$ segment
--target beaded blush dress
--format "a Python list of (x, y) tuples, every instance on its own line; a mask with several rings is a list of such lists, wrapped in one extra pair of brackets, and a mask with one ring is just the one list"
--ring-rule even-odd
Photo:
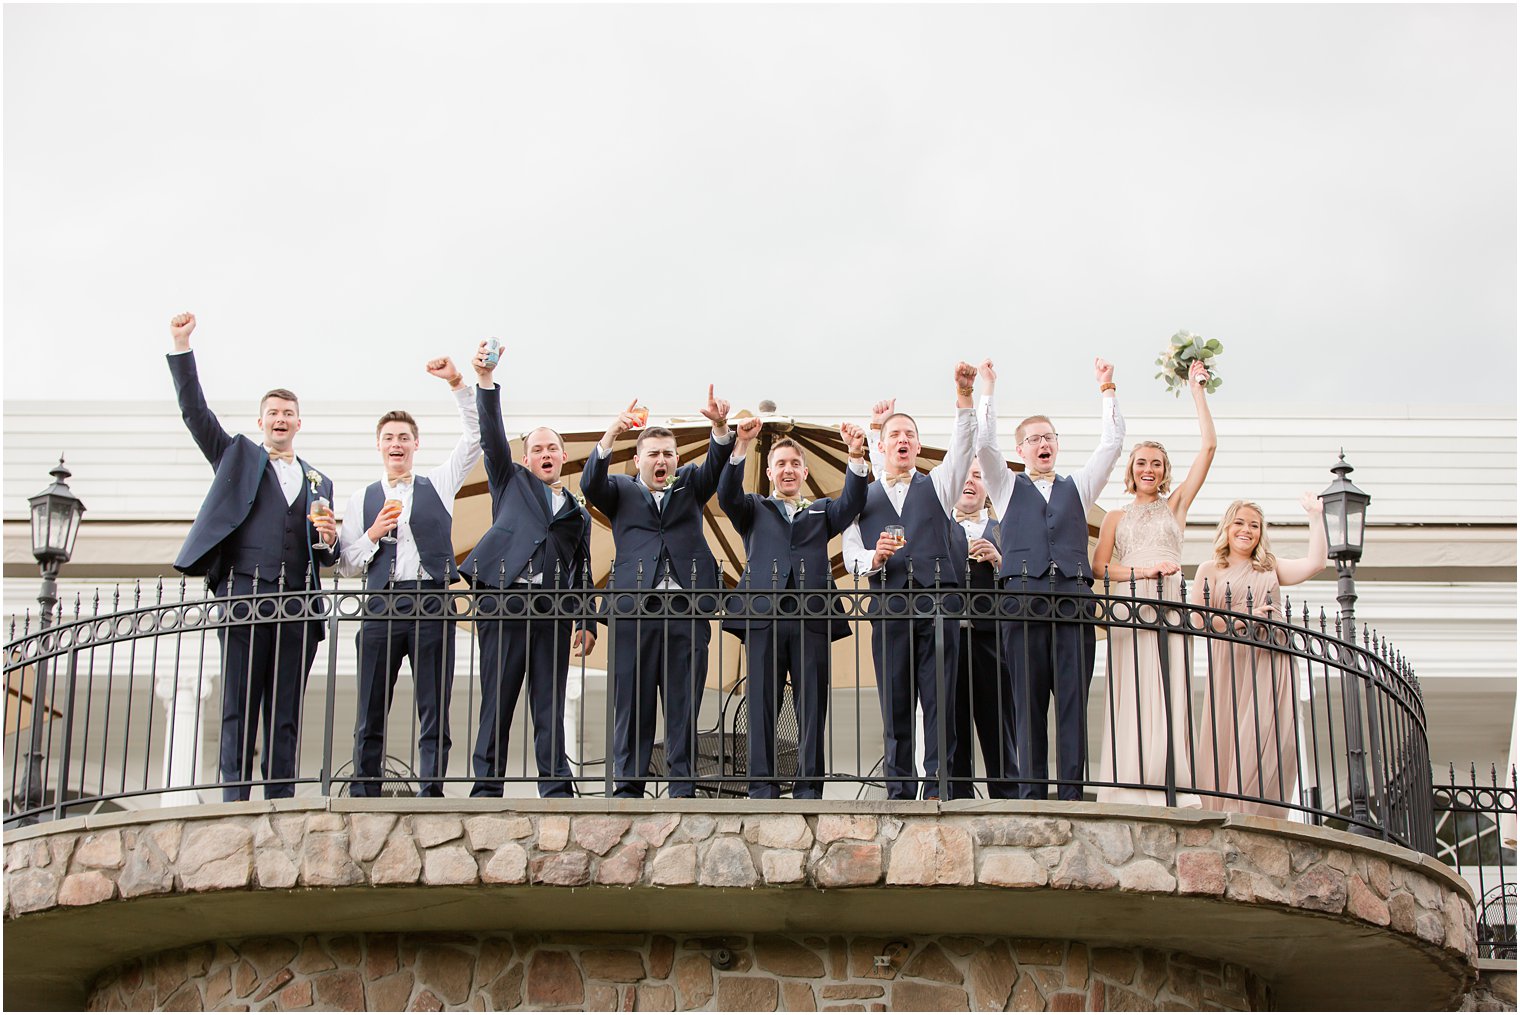
[[(1111, 584), (1116, 619), (1123, 616), (1139, 624), (1135, 627), (1112, 625), (1109, 629), (1107, 692), (1099, 778), (1102, 783), (1136, 783), (1151, 787), (1165, 787), (1169, 712), (1174, 781), (1178, 788), (1177, 807), (1202, 807), (1198, 795), (1180, 791), (1193, 788), (1189, 675), (1186, 640), (1179, 634), (1166, 634), (1167, 667), (1163, 681), (1160, 639), (1156, 627), (1157, 608), (1143, 601), (1159, 599), (1176, 604), (1181, 603), (1181, 571), (1161, 579), (1135, 579), (1133, 604), (1120, 600), (1131, 593), (1128, 580)], [(1181, 564), (1183, 533), (1164, 499), (1147, 503), (1135, 502), (1126, 507), (1115, 532), (1114, 565), (1143, 569), (1165, 562)], [(1166, 806), (1163, 790), (1103, 786), (1097, 790), (1097, 801)], [(1177, 622), (1184, 614), (1174, 611), (1172, 619)]]

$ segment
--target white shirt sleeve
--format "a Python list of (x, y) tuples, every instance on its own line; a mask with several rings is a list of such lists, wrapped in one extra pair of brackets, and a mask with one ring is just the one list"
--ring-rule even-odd
[(867, 549), (864, 545), (858, 522), (854, 522), (842, 534), (842, 561), (850, 573), (860, 577), (872, 573), (872, 564), (874, 556), (874, 547)]
[(867, 476), (867, 467), (865, 458), (859, 459), (847, 458), (847, 466), (855, 475), (863, 477)]
[(1121, 453), (1126, 431), (1125, 421), (1118, 409), (1116, 397), (1109, 393), (1102, 400), (1102, 430), (1099, 444), (1083, 467), (1071, 476), (1077, 488), (1085, 514), (1092, 506), (1107, 483)]
[(998, 445), (997, 432), (997, 419), (994, 401), (990, 396), (982, 396), (977, 431), (977, 457), (981, 467), (990, 502), (998, 518), (1005, 518), (1012, 493), (1015, 476), (1008, 468), (1005, 458)]
[(335, 566), (336, 574), (341, 577), (356, 577), (364, 573), (365, 568), (378, 549), (378, 545), (368, 538), (363, 521), (363, 504), (365, 488), (361, 488), (351, 495), (344, 514), (339, 536), (341, 551)]
[(428, 478), (437, 491), (446, 511), (452, 515), (455, 496), (482, 454), (480, 439), (480, 428), (474, 388), (468, 385), (462, 385), (459, 389), (450, 392), (455, 398), (463, 427), (463, 433), (448, 459), (428, 473)]
[(952, 512), (969, 471), (977, 429), (975, 410), (968, 408), (957, 409), (951, 443), (944, 460), (930, 471), (930, 476), (942, 505), (947, 513)]

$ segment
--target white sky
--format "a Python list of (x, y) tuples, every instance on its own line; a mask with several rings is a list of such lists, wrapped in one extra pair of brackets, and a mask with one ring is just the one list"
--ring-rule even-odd
[(509, 342), (504, 382), (525, 399), (693, 406), (710, 379), (736, 401), (945, 397), (952, 360), (994, 357), (1007, 396), (1087, 397), (1094, 354), (1111, 357), (1128, 397), (1161, 397), (1151, 361), (1172, 332), (1182, 326), (1225, 342), (1220, 400), (1514, 403), (1516, 386), (1516, 26), (1513, 6), (1185, 7), (316, 7), (298, 6), (7, 7), (4, 12), (4, 396), (169, 399), (167, 317), (184, 308), (199, 314), (196, 345), (213, 398), (288, 384), (306, 399), (436, 396), (419, 364), (440, 351), (461, 358), (486, 334)]

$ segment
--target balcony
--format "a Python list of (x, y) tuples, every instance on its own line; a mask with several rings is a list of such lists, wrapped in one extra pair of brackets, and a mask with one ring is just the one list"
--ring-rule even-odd
[[(1333, 618), (1283, 602), (1151, 600), (1109, 587), (1077, 598), (1031, 587), (1010, 591), (921, 590), (898, 598), (863, 589), (801, 594), (739, 588), (691, 592), (383, 595), (339, 588), (217, 602), (188, 598), (183, 588), (15, 629), (6, 647), (8, 796), (6, 985), (15, 1003), (43, 1007), (408, 1006), (772, 1008), (1079, 1008), (1450, 1007), (1476, 980), (1480, 942), (1473, 887), (1435, 856), (1439, 847), (1419, 682), (1380, 638), (1337, 639)], [(1063, 783), (1079, 800), (989, 799), (994, 787), (1034, 785), (994, 751), (977, 756), (968, 776), (941, 770), (922, 783), (938, 800), (882, 800), (881, 723), (872, 674), (870, 624), (931, 620), (938, 653), (954, 638), (988, 638), (1000, 670), (1005, 645), (988, 631), (1050, 617), (1097, 635), (1098, 668), (1088, 695), (1084, 778)], [(779, 701), (776, 777), (750, 774), (742, 651), (715, 634), (709, 672), (682, 675), (706, 691), (692, 740), (698, 800), (666, 799), (658, 755), (645, 800), (612, 799), (604, 659), (622, 622), (712, 624), (718, 610), (732, 624), (782, 618), (838, 619), (856, 633), (834, 647), (822, 801), (794, 800), (796, 713), (787, 688)], [(567, 684), (563, 733), (576, 798), (539, 801), (525, 717), (504, 732), (513, 760), (499, 799), (468, 799), (479, 665), (469, 628), (522, 617), (602, 623), (603, 643)], [(231, 787), (213, 772), (220, 701), (219, 631), (259, 625), (324, 638), (304, 694), (294, 775), (277, 783), (248, 779), (253, 802), (212, 802)], [(421, 767), (409, 681), (398, 682), (384, 742), (385, 773), (367, 781), (353, 770), (352, 654), (359, 625), (438, 623), (444, 615), (458, 623), (452, 754), (440, 799), (417, 798)], [(1125, 733), (1121, 653), (1153, 652), (1169, 723)], [(971, 714), (1020, 712), (1019, 702), (970, 694)], [(782, 800), (743, 799), (754, 783), (774, 783)], [(1229, 756), (1280, 759), (1280, 770), (1228, 763)], [(1060, 757), (1062, 731), (1052, 722), (1051, 756)], [(940, 743), (953, 719), (936, 715)]]

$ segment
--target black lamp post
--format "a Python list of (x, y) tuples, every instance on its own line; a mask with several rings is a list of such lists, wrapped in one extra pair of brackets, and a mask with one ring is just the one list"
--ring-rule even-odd
[(1328, 556), (1334, 561), (1338, 576), (1337, 597), (1340, 608), (1340, 639), (1350, 647), (1342, 650), (1343, 707), (1345, 712), (1350, 799), (1354, 831), (1366, 831), (1369, 817), (1360, 675), (1353, 649), (1356, 643), (1354, 608), (1356, 600), (1354, 573), (1363, 551), (1366, 509), (1371, 498), (1347, 478), (1354, 468), (1347, 463), (1342, 449), (1339, 460), (1331, 469), (1335, 479), (1320, 496), (1324, 506), (1323, 519), (1326, 531)]
[[(61, 455), (58, 465), (50, 472), (55, 481), (46, 489), (29, 499), (31, 519), (32, 552), (41, 570), (42, 582), (38, 597), (41, 613), (40, 627), (44, 630), (51, 626), (58, 599), (57, 577), (62, 566), (70, 560), (84, 509), (82, 501), (70, 490), (66, 481), (71, 475)], [(45, 679), (46, 656), (39, 655), (33, 689), (32, 715), (28, 764), (22, 795), (22, 808), (29, 811), (40, 808), (44, 800), (42, 742), (42, 733), (46, 710)], [(35, 823), (36, 817), (22, 821), (27, 824)]]

